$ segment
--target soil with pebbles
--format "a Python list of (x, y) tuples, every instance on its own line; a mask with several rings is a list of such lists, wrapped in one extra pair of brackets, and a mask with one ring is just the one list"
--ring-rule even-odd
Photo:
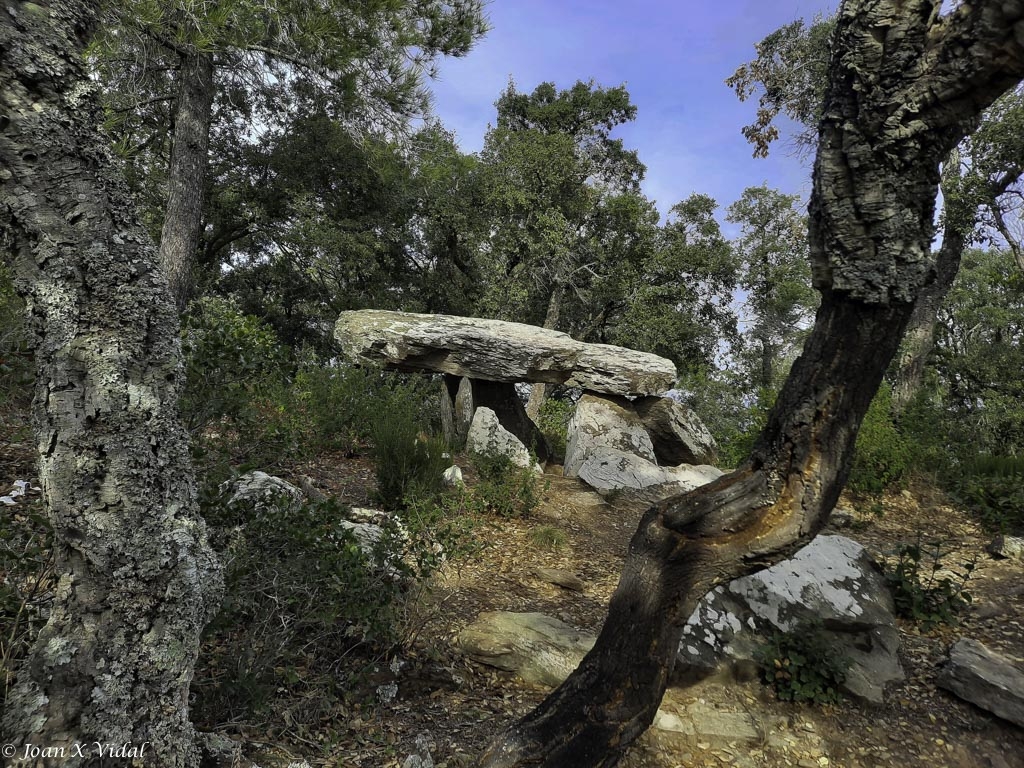
[[(700, 768), (704, 766), (837, 768), (1024, 768), (1024, 731), (936, 687), (935, 678), (950, 645), (961, 637), (973, 637), (992, 649), (1013, 656), (1021, 653), (1024, 630), (1024, 564), (990, 558), (983, 550), (991, 537), (942, 495), (925, 485), (877, 499), (844, 498), (840, 506), (852, 512), (852, 523), (826, 531), (856, 538), (880, 560), (890, 556), (900, 542), (941, 540), (949, 551), (943, 562), (950, 566), (977, 561), (968, 586), (974, 600), (956, 625), (924, 633), (912, 623), (900, 621), (901, 655), (907, 679), (888, 688), (885, 705), (876, 708), (847, 701), (835, 706), (819, 707), (781, 703), (758, 681), (699, 684), (669, 691), (662, 709), (703, 723), (696, 732), (651, 728), (628, 752), (621, 765), (627, 768)], [(541, 507), (526, 520), (491, 520), (476, 532), (486, 548), (478, 555), (443, 573), (423, 610), (423, 622), (416, 647), (410, 652), (409, 680), (397, 679), (399, 695), (374, 715), (392, 736), (388, 751), (378, 747), (323, 757), (322, 765), (400, 767), (406, 755), (417, 754), (416, 738), (429, 747), (436, 766), (467, 766), (498, 730), (535, 706), (547, 693), (508, 674), (469, 661), (458, 652), (454, 638), (483, 610), (540, 611), (597, 634), (624, 560), (627, 544), (643, 511), (643, 504), (607, 503), (577, 480), (561, 477), (556, 470), (544, 476), (547, 487)], [(313, 480), (354, 503), (367, 503), (373, 486), (368, 466), (348, 475), (329, 470)], [(586, 586), (582, 592), (563, 589), (538, 577), (537, 566), (566, 570), (580, 577)], [(425, 685), (416, 675), (433, 678)]]

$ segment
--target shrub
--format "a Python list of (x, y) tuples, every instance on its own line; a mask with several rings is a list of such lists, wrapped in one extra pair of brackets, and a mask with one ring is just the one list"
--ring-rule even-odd
[(955, 572), (944, 568), (943, 558), (955, 551), (945, 541), (937, 540), (923, 542), (919, 539), (914, 543), (899, 543), (885, 564), (886, 580), (892, 591), (897, 614), (921, 625), (923, 629), (930, 630), (941, 624), (952, 624), (956, 622), (958, 612), (971, 602), (971, 596), (966, 590), (966, 585), (975, 567), (974, 560), (962, 563), (962, 572)]
[[(348, 697), (360, 672), (406, 640), (405, 615), (412, 588), (423, 584), (445, 560), (463, 555), (472, 548), (469, 522), (452, 507), (412, 506), (400, 520), (382, 522), (384, 534), (368, 554), (349, 530), (338, 524), (345, 511), (335, 500), (301, 504), (286, 496), (269, 503), (228, 505), (222, 492), (206, 493), (202, 511), (211, 528), (211, 538), (225, 563), (225, 591), (221, 611), (208, 628), (194, 688), (201, 720), (215, 723), (261, 711), (274, 697), (316, 688), (316, 697)], [(343, 671), (340, 665), (346, 657), (353, 662)]]
[(538, 426), (546, 438), (554, 456), (559, 459), (564, 459), (566, 447), (568, 425), (575, 408), (575, 403), (568, 399), (551, 397), (546, 399), (541, 407), (538, 418)]
[(867, 493), (880, 493), (893, 484), (902, 480), (909, 470), (911, 453), (908, 443), (897, 429), (891, 418), (891, 393), (888, 386), (883, 385), (873, 400), (858, 433), (848, 484), (851, 490)]
[(532, 469), (516, 466), (507, 455), (496, 453), (473, 453), (470, 459), (481, 480), (473, 490), (485, 510), (500, 517), (509, 518), (516, 518), (528, 516), (538, 507), (542, 499), (543, 488), (537, 475)]
[(528, 535), (531, 542), (539, 548), (551, 551), (557, 551), (563, 549), (567, 542), (567, 537), (564, 531), (553, 526), (548, 525), (531, 527)]
[(16, 293), (12, 278), (6, 266), (0, 261), (0, 406), (6, 405), (9, 400), (16, 398), (18, 406), (27, 406), (31, 396), (33, 376), (33, 360), (28, 348), (28, 339), (24, 317), (24, 303)]
[(377, 496), (384, 508), (390, 510), (399, 509), (415, 498), (432, 499), (438, 495), (443, 487), (443, 472), (452, 463), (444, 440), (424, 436), (412, 410), (399, 404), (393, 406), (379, 412), (373, 422), (371, 438), (374, 445), (374, 458), (377, 481)]
[(982, 455), (965, 462), (954, 475), (950, 483), (950, 493), (956, 500), (978, 516), (984, 526), (990, 531), (1007, 534), (1024, 534), (1024, 457)]
[(1, 710), (19, 662), (24, 658), (45, 622), (54, 585), (52, 539), (52, 528), (43, 513), (40, 497), (32, 495), (21, 495), (15, 505), (0, 504), (0, 627), (0, 672), (3, 676), (0, 704)]
[(777, 631), (755, 653), (755, 659), (760, 665), (763, 681), (772, 687), (780, 700), (821, 704), (838, 702), (842, 697), (838, 689), (845, 680), (850, 663), (849, 658), (836, 652), (833, 641), (824, 630), (823, 623), (819, 620), (800, 624), (788, 632)]
[(184, 320), (182, 332), (182, 349), (185, 362), (186, 381), (180, 400), (182, 417), (191, 432), (195, 435), (213, 421), (225, 417), (241, 418), (250, 405), (255, 393), (284, 378), (287, 356), (273, 332), (255, 317), (243, 315), (228, 300), (205, 298), (192, 303)]

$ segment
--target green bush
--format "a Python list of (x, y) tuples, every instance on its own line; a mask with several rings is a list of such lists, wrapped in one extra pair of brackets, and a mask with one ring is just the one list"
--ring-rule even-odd
[(16, 293), (11, 275), (7, 267), (0, 261), (0, 407), (5, 406), (11, 399), (16, 399), (18, 406), (27, 406), (31, 396), (34, 371), (32, 355), (28, 350), (28, 340), (24, 316), (24, 303)]
[(221, 299), (205, 298), (192, 303), (183, 322), (182, 343), (186, 380), (180, 399), (182, 417), (188, 429), (195, 435), (213, 422), (226, 417), (235, 419), (247, 416), (253, 401), (263, 391), (285, 379), (287, 354), (271, 330), (254, 317), (241, 314), (230, 302)]
[(392, 510), (402, 508), (415, 498), (431, 500), (443, 489), (443, 472), (452, 463), (444, 440), (425, 436), (411, 408), (394, 403), (393, 407), (381, 410), (373, 421), (371, 436), (374, 447), (374, 459), (377, 482), (377, 497), (385, 509)]
[[(52, 600), (54, 582), (52, 540), (52, 528), (44, 515), (41, 497), (31, 494), (19, 496), (16, 505), (0, 504), (0, 623), (0, 674), (3, 678), (0, 693), (1, 710), (18, 665), (25, 656), (45, 622), (49, 604)], [(7, 494), (6, 490), (0, 489), (0, 495)]]
[[(340, 524), (346, 510), (334, 500), (302, 504), (287, 496), (257, 505), (243, 503), (227, 504), (226, 494), (218, 490), (205, 495), (202, 512), (211, 529), (211, 539), (225, 563), (225, 593), (220, 613), (207, 630), (193, 690), (202, 722), (222, 722), (268, 709), (272, 700), (279, 696), (349, 697), (365, 664), (380, 660), (408, 639), (406, 618), (413, 587), (424, 584), (444, 561), (463, 555), (472, 548), (471, 523), (454, 507), (417, 506), (399, 519), (381, 522), (384, 533), (371, 552), (365, 551), (350, 531)], [(346, 658), (354, 663), (342, 668), (340, 663)]]
[(961, 572), (954, 572), (944, 567), (943, 559), (955, 550), (942, 540), (918, 541), (912, 543), (899, 543), (885, 563), (886, 580), (892, 591), (897, 615), (920, 624), (924, 630), (930, 630), (941, 624), (954, 624), (957, 619), (957, 613), (971, 602), (971, 595), (966, 590), (966, 585), (975, 567), (974, 561), (963, 562)]
[(788, 632), (777, 631), (755, 653), (755, 659), (760, 665), (763, 681), (772, 687), (780, 700), (821, 704), (838, 702), (842, 698), (839, 689), (845, 679), (850, 663), (849, 658), (836, 652), (833, 639), (825, 632), (821, 620), (799, 624)]
[(575, 404), (572, 400), (553, 397), (546, 399), (541, 407), (538, 418), (538, 426), (546, 438), (554, 456), (560, 460), (564, 458), (567, 440), (567, 429), (575, 408)]
[(864, 493), (880, 493), (890, 486), (904, 479), (910, 468), (911, 453), (909, 444), (897, 429), (891, 418), (891, 393), (887, 385), (883, 385), (874, 398), (862, 423), (857, 438), (848, 484), (852, 490)]
[(544, 488), (538, 476), (532, 469), (516, 466), (507, 455), (495, 453), (473, 453), (470, 459), (480, 479), (473, 491), (486, 511), (503, 518), (517, 518), (529, 516), (541, 503)]
[(953, 475), (948, 487), (953, 498), (977, 515), (988, 531), (1009, 534), (1024, 534), (1024, 457), (981, 455), (963, 463)]

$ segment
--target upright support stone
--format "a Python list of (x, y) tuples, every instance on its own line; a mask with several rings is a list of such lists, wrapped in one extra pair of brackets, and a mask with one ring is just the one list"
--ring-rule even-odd
[[(510, 383), (489, 381), (474, 379), (464, 379), (470, 383), (473, 408), (486, 407), (494, 411), (503, 427), (518, 438), (537, 458), (543, 464), (551, 459), (551, 451), (543, 434), (537, 426), (528, 416), (514, 385)], [(458, 404), (456, 410), (458, 415)]]
[[(459, 441), (457, 434), (454, 399), (456, 394), (459, 378), (448, 375), (444, 375), (441, 380), (438, 395), (440, 415), (443, 436), (447, 443), (458, 450), (462, 447), (463, 443)], [(455, 388), (453, 391), (453, 383)]]
[(455, 427), (459, 447), (464, 446), (474, 417), (476, 407), (472, 380), (466, 377), (458, 378), (457, 390), (454, 401)]

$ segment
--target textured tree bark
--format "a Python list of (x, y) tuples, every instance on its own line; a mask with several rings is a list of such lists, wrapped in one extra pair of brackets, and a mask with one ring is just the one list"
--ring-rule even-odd
[(810, 248), (815, 285), (823, 294), (814, 329), (786, 381), (750, 459), (735, 472), (690, 493), (667, 500), (647, 512), (633, 538), (621, 580), (611, 602), (609, 616), (595, 646), (574, 673), (535, 710), (500, 735), (480, 760), (486, 768), (615, 766), (628, 745), (650, 725), (674, 667), (682, 625), (701, 596), (713, 586), (778, 562), (813, 537), (826, 521), (846, 479), (857, 430), (934, 266), (929, 259), (940, 160), (974, 127), (979, 112), (1024, 76), (1024, 32), (1024, 0), (994, 0), (963, 5), (947, 18), (938, 19), (938, 3), (925, 0), (845, 0), (838, 14), (810, 208)]
[[(199, 756), (188, 711), (188, 694), (200, 633), (219, 597), (220, 571), (199, 518), (186, 438), (175, 407), (181, 378), (177, 317), (151, 243), (137, 219), (127, 189), (96, 126), (101, 113), (93, 86), (81, 63), (81, 52), (94, 28), (99, 4), (54, 0), (44, 6), (12, 0), (0, 15), (0, 234), (12, 259), (17, 288), (25, 298), (37, 369), (32, 418), (40, 456), (40, 476), (46, 509), (53, 527), (58, 580), (52, 611), (8, 699), (4, 719), (4, 740), (20, 750), (27, 744), (67, 750), (64, 758), (23, 759), (19, 751), (8, 765), (100, 765), (93, 742), (129, 744), (142, 751), (139, 765), (196, 766)], [(76, 757), (74, 744), (88, 747)]]
[(922, 289), (910, 321), (900, 353), (893, 388), (891, 407), (892, 415), (898, 419), (921, 388), (928, 358), (934, 345), (937, 314), (958, 272), (967, 238), (955, 227), (947, 225), (944, 229), (943, 241), (936, 258), (935, 280)]
[(178, 91), (168, 181), (168, 197), (159, 248), (159, 261), (164, 270), (178, 311), (184, 311), (191, 297), (193, 286), (193, 270), (199, 244), (214, 90), (212, 53), (193, 51), (181, 56)]

